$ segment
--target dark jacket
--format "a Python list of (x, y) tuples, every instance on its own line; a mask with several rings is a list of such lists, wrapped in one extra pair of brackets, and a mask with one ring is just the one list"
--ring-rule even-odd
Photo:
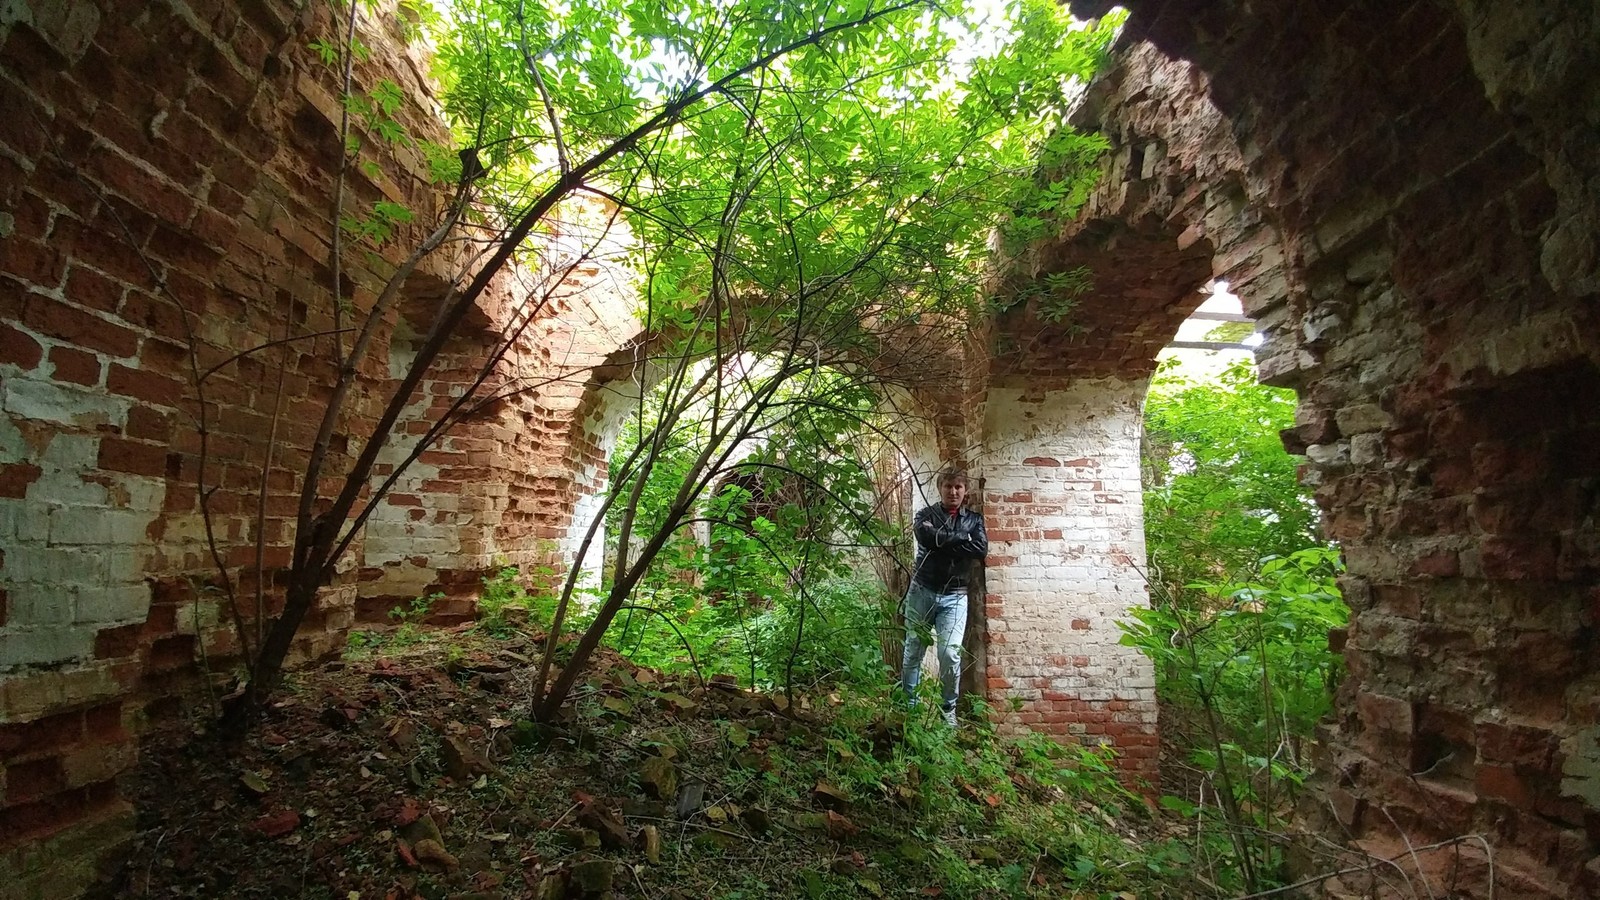
[(988, 543), (983, 517), (978, 513), (961, 506), (953, 517), (940, 503), (923, 508), (914, 516), (913, 531), (917, 546), (917, 551), (913, 577), (917, 583), (940, 592), (959, 590), (967, 586), (972, 560), (982, 560), (987, 555)]

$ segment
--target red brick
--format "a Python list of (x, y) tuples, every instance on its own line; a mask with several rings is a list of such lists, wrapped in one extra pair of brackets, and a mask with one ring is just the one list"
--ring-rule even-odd
[(138, 206), (151, 215), (171, 224), (181, 225), (188, 221), (195, 207), (195, 200), (184, 188), (107, 148), (97, 154), (88, 168), (93, 177), (113, 193)]
[(66, 346), (57, 346), (52, 349), (49, 355), (49, 360), (53, 367), (52, 378), (57, 381), (89, 386), (97, 385), (100, 380), (102, 368), (100, 359), (92, 353)]
[(24, 803), (57, 793), (67, 787), (59, 756), (51, 756), (10, 765), (6, 769), (6, 801), (13, 804)]
[(49, 835), (82, 816), (81, 811), (68, 807), (71, 803), (81, 799), (81, 791), (74, 791), (47, 800), (24, 803), (0, 808), (0, 847), (13, 846)]
[(29, 370), (38, 365), (43, 356), (43, 347), (31, 336), (9, 325), (0, 323), (0, 364), (8, 364), (15, 365), (24, 370)]
[(1554, 578), (1559, 552), (1559, 542), (1555, 537), (1534, 535), (1520, 536), (1491, 535), (1484, 538), (1480, 546), (1480, 560), (1484, 574), (1487, 578), (1514, 580), (1541, 580)]
[(15, 236), (0, 242), (0, 273), (26, 284), (49, 288), (53, 288), (59, 285), (65, 270), (65, 256), (52, 244), (19, 236)]
[(1409, 735), (1413, 732), (1415, 724), (1415, 714), (1413, 705), (1409, 702), (1398, 698), (1367, 692), (1357, 695), (1357, 705), (1361, 718), (1368, 728), (1398, 735)]
[(0, 498), (24, 498), (27, 489), (43, 472), (38, 466), (26, 463), (0, 463)]
[(144, 627), (139, 624), (129, 624), (103, 630), (97, 633), (95, 639), (95, 658), (106, 659), (130, 656), (137, 652), (140, 645), (140, 638)]
[[(9, 211), (12, 216), (12, 233), (7, 237), (21, 237), (48, 241), (55, 213), (54, 208), (40, 195), (30, 191), (20, 193), (14, 197)], [(0, 163), (0, 184), (6, 183), (7, 175), (12, 178), (10, 183), (19, 184), (27, 183), (26, 172), (19, 170), (10, 172), (8, 166)]]
[(131, 239), (122, 225), (112, 219), (112, 210), (123, 201), (109, 197), (101, 206), (91, 223), (85, 224), (74, 220), (66, 227), (57, 226), (62, 235), (60, 242), (70, 255), (75, 265), (82, 265), (106, 274), (116, 280), (132, 285), (145, 285), (154, 283), (150, 265), (130, 241), (140, 241), (153, 222), (133, 209), (124, 214), (123, 220), (134, 233)]
[(128, 293), (123, 302), (122, 315), (126, 321), (168, 338), (185, 339), (188, 332), (184, 319), (183, 311), (168, 298), (155, 296), (140, 289)]
[[(126, 108), (119, 108), (115, 102), (103, 103), (97, 106), (87, 126), (101, 141), (122, 150), (126, 154), (143, 159), (148, 159), (153, 146), (149, 132), (126, 113)], [(191, 173), (194, 169), (192, 161), (189, 166)]]
[(190, 233), (196, 238), (216, 247), (228, 247), (232, 245), (240, 227), (238, 223), (233, 217), (226, 215), (214, 208), (207, 206), (199, 210), (190, 228)]
[(1533, 727), (1486, 722), (1476, 725), (1475, 741), (1479, 757), (1489, 763), (1540, 772), (1549, 772), (1555, 767), (1559, 752), (1559, 738), (1550, 731)]
[(1531, 793), (1528, 786), (1514, 770), (1508, 767), (1489, 765), (1478, 765), (1474, 777), (1474, 785), (1481, 796), (1494, 797), (1505, 801), (1519, 808), (1528, 808), (1531, 804)]
[(127, 437), (138, 439), (165, 442), (170, 440), (173, 423), (172, 413), (137, 404), (130, 409), (124, 433)]
[(180, 634), (161, 638), (152, 643), (148, 656), (147, 667), (149, 671), (159, 672), (180, 669), (190, 665), (194, 658), (194, 636)]
[(85, 736), (96, 743), (117, 743), (127, 740), (129, 735), (123, 724), (123, 702), (115, 701), (90, 709), (83, 714)]
[(166, 636), (176, 633), (177, 627), (177, 607), (172, 605), (152, 605), (143, 627), (146, 636)]
[(113, 436), (106, 436), (101, 439), (97, 465), (102, 469), (152, 477), (165, 477), (168, 470), (168, 454), (164, 446), (133, 441)]
[(163, 223), (157, 227), (145, 244), (145, 250), (152, 258), (189, 272), (203, 275), (210, 272), (222, 258), (222, 250), (210, 246), (195, 237), (185, 225), (177, 227)]
[(1433, 577), (1452, 577), (1460, 574), (1461, 569), (1458, 554), (1451, 551), (1437, 551), (1418, 558), (1410, 565), (1409, 574)]
[(117, 312), (126, 289), (124, 284), (101, 273), (78, 264), (69, 266), (64, 293), (68, 300), (88, 308), (110, 313)]
[(1061, 463), (1057, 459), (1045, 457), (1030, 457), (1023, 460), (1021, 464), (1038, 467), (1060, 467)]
[(145, 369), (135, 369), (113, 363), (107, 378), (107, 390), (114, 394), (132, 397), (169, 408), (178, 406), (184, 397), (186, 386), (183, 382), (168, 378)]
[(51, 115), (47, 109), (36, 102), (27, 92), (9, 86), (4, 90), (0, 90), (0, 143), (9, 147), (23, 158), (36, 159), (42, 157), (46, 148), (47, 132), (38, 123), (50, 121)]
[(52, 715), (26, 723), (0, 725), (0, 757), (9, 760), (19, 760), (26, 757), (51, 754), (63, 747), (69, 746), (80, 740), (83, 734), (83, 712), (73, 711)]
[(34, 295), (26, 299), (23, 306), (22, 323), (34, 331), (53, 338), (118, 357), (131, 357), (137, 352), (139, 337), (135, 332), (118, 323), (50, 298)]
[[(244, 209), (246, 202), (245, 195), (228, 184), (219, 183), (212, 186), (207, 198), (209, 204), (218, 214), (235, 222), (236, 227), (260, 235), (269, 243), (275, 240), (247, 223), (238, 223), (237, 218)], [(276, 256), (277, 252), (269, 252), (269, 255)]]

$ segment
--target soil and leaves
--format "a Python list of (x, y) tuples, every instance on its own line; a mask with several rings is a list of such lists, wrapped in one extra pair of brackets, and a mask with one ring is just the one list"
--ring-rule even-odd
[(540, 636), (526, 631), (520, 607), (508, 606), (491, 629), (480, 622), (403, 644), (374, 636), (335, 662), (293, 673), (252, 737), (229, 747), (202, 735), (147, 754), (139, 770), (140, 832), (114, 891), (133, 897), (487, 898), (492, 897), (1177, 897), (1209, 892), (1181, 829), (1165, 826), (1117, 782), (1107, 756), (1038, 739), (1001, 739), (980, 721), (953, 732), (939, 724), (930, 703), (909, 714), (885, 700), (882, 686), (841, 683), (794, 699), (742, 688), (732, 676), (669, 675), (631, 663), (612, 649), (597, 652), (559, 721), (535, 724), (523, 714)]

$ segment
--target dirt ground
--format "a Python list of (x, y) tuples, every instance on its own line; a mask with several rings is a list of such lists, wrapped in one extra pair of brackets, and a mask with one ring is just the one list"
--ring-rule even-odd
[[(131, 855), (106, 897), (368, 898), (552, 898), (597, 896), (669, 898), (959, 896), (1135, 896), (1115, 891), (1067, 892), (1065, 861), (1010, 845), (1005, 834), (982, 831), (1002, 805), (1063, 803), (1062, 795), (1014, 771), (959, 785), (960, 809), (935, 830), (920, 814), (916, 774), (868, 787), (839, 778), (863, 750), (888, 759), (899, 725), (882, 719), (841, 740), (827, 697), (794, 702), (741, 689), (729, 679), (668, 678), (607, 652), (598, 655), (562, 723), (538, 726), (526, 718), (532, 673), (542, 646), (531, 636), (494, 637), (464, 625), (411, 646), (384, 645), (296, 674), (246, 741), (227, 745), (209, 736), (200, 721), (150, 743), (138, 772), (135, 801), (142, 817)], [(991, 738), (969, 731), (950, 745), (951, 754)]]

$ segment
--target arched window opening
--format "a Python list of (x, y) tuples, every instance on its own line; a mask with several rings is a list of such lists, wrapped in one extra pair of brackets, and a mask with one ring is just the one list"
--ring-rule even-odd
[(1343, 627), (1349, 615), (1334, 580), (1339, 568), (1337, 551), (1324, 541), (1311, 487), (1299, 481), (1303, 459), (1286, 453), (1279, 433), (1294, 427), (1297, 401), (1293, 391), (1261, 384), (1250, 348), (1253, 327), (1221, 280), (1200, 289), (1209, 295), (1163, 352), (1145, 399), (1141, 451), (1149, 608), (1131, 610), (1125, 633), (1156, 663), (1157, 695), (1163, 727), (1165, 789), (1193, 801), (1205, 782), (1225, 778), (1250, 787), (1253, 803), (1269, 792), (1290, 799), (1311, 767), (1310, 752), (1315, 724), (1332, 709), (1331, 687), (1340, 679), (1341, 659), (1330, 649), (1327, 633)]

